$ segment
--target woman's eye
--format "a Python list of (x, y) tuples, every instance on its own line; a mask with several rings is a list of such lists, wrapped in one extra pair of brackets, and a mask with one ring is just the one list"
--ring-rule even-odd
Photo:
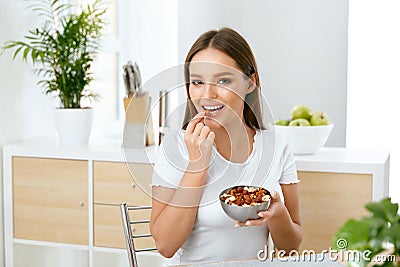
[(204, 83), (200, 80), (192, 80), (191, 83), (196, 86), (199, 86), (203, 84)]
[(232, 81), (229, 79), (223, 78), (219, 80), (218, 83), (219, 84), (228, 84)]

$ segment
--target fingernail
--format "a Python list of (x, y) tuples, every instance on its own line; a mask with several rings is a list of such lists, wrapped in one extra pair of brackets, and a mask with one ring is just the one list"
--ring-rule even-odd
[(236, 223), (234, 226), (235, 228), (239, 228), (240, 226), (240, 225)]
[(246, 221), (245, 225), (247, 226), (251, 226), (251, 222), (247, 221)]
[(258, 215), (259, 217), (263, 217), (264, 214), (261, 212), (259, 212)]
[(205, 114), (205, 112), (203, 111), (199, 112), (198, 115), (200, 115), (200, 116)]

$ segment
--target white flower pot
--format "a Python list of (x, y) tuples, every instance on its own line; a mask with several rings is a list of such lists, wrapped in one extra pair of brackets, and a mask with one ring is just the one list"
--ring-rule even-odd
[(91, 131), (93, 118), (93, 108), (81, 108), (71, 109), (57, 108), (55, 111), (55, 117), (56, 127), (59, 138), (60, 144), (68, 146), (78, 146), (88, 144), (89, 139)]

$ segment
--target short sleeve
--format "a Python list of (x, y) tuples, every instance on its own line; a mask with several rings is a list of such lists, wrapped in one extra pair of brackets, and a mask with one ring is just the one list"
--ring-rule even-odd
[(282, 173), (281, 177), (279, 181), (280, 184), (290, 184), (297, 183), (299, 182), (297, 174), (297, 170), (295, 164), (295, 159), (292, 152), (291, 152), (290, 148), (287, 143), (285, 143), (281, 158), (282, 169)]
[(184, 174), (188, 164), (186, 147), (183, 141), (183, 132), (168, 132), (165, 136), (161, 145), (158, 150), (155, 164), (152, 179), (152, 186), (162, 186), (170, 188), (178, 188), (180, 181)]

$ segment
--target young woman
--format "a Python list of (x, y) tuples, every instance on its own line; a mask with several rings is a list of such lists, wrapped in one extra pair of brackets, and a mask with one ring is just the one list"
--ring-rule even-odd
[[(183, 129), (177, 132), (168, 134), (164, 139), (155, 166), (152, 185), (153, 195), (153, 204), (150, 226), (158, 251), (168, 259), (168, 264), (182, 264), (231, 260), (256, 259), (258, 251), (265, 248), (269, 233), (276, 248), (288, 252), (299, 247), (302, 240), (302, 230), (300, 222), (297, 177), (293, 156), (282, 138), (273, 131), (264, 130), (261, 113), (260, 84), (256, 63), (251, 49), (243, 37), (232, 29), (224, 28), (203, 33), (192, 46), (186, 58), (185, 73), (187, 95), (188, 99)], [(244, 223), (236, 222), (228, 217), (221, 208), (218, 197), (221, 191), (236, 184), (255, 185), (264, 187), (273, 193), (269, 209), (259, 213), (260, 219), (250, 220)]]

